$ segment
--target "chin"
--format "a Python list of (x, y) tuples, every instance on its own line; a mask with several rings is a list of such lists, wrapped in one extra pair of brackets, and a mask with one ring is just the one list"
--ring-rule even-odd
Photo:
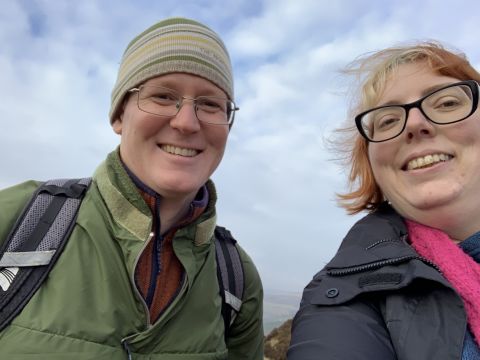
[(463, 217), (463, 212), (455, 202), (437, 199), (437, 201), (433, 201), (433, 199), (428, 199), (430, 200), (419, 203), (415, 203), (411, 208), (398, 212), (404, 217), (414, 221), (443, 231), (448, 233), (452, 228), (456, 228)]
[(451, 210), (457, 206), (458, 201), (460, 197), (460, 193), (459, 188), (457, 189), (450, 187), (450, 191), (446, 191), (449, 187), (436, 185), (432, 192), (429, 188), (423, 188), (421, 192), (411, 194), (411, 196), (406, 197), (405, 201), (410, 204), (412, 208), (426, 211), (430, 210), (433, 211), (437, 210), (441, 211), (445, 211), (445, 209), (451, 207)]
[(159, 193), (166, 195), (169, 194), (173, 196), (187, 196), (193, 193), (197, 193), (200, 188), (202, 187), (203, 183), (191, 183), (187, 182), (183, 183), (179, 182), (168, 184), (162, 184), (161, 189), (163, 190)]

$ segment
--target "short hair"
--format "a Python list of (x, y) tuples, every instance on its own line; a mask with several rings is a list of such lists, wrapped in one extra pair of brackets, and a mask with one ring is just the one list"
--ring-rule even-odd
[(356, 75), (357, 88), (353, 90), (348, 122), (346, 126), (336, 130), (337, 136), (333, 142), (335, 150), (343, 155), (344, 164), (348, 167), (348, 182), (350, 191), (346, 193), (337, 195), (339, 205), (347, 210), (348, 214), (355, 214), (365, 210), (372, 212), (376, 210), (385, 199), (383, 194), (374, 177), (368, 156), (368, 141), (361, 136), (352, 120), (356, 114), (376, 106), (384, 90), (389, 77), (402, 64), (423, 62), (436, 73), (462, 80), (475, 80), (480, 82), (480, 74), (472, 67), (464, 53), (457, 50), (450, 50), (437, 41), (426, 41), (408, 45), (392, 47), (376, 52), (366, 54), (356, 59), (348, 65), (343, 72), (348, 75)]

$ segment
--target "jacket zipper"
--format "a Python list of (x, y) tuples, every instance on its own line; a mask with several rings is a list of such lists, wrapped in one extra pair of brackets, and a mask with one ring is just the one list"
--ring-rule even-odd
[[(409, 261), (415, 259), (419, 260), (432, 267), (437, 270), (440, 274), (444, 275), (443, 274), (439, 267), (434, 263), (427, 259), (422, 257), (415, 253), (415, 254), (380, 261), (372, 263), (348, 268), (339, 270), (328, 270), (327, 274), (331, 276), (340, 276), (363, 272), (365, 271), (377, 269), (384, 266), (397, 264)], [(395, 241), (395, 239), (387, 239), (381, 240), (367, 247), (365, 250), (368, 250), (382, 243), (391, 241)], [(410, 246), (407, 241), (408, 237), (408, 234), (403, 234), (397, 241), (403, 242), (406, 246)]]
[(374, 270), (385, 266), (397, 264), (409, 261), (415, 259), (419, 260), (434, 268), (441, 274), (442, 274), (441, 270), (439, 269), (437, 265), (427, 259), (424, 258), (417, 255), (409, 255), (407, 256), (399, 257), (380, 261), (368, 264), (337, 270), (328, 270), (327, 274), (331, 276), (340, 276), (349, 275), (366, 271), (370, 270)]
[[(147, 331), (152, 325), (150, 323), (150, 314), (149, 309), (147, 305), (142, 296), (137, 288), (134, 277), (135, 275), (135, 270), (138, 264), (141, 255), (150, 242), (154, 236), (154, 232), (151, 232), (148, 237), (137, 256), (134, 262), (133, 271), (130, 277), (130, 280), (133, 286), (134, 292), (137, 297), (140, 301), (143, 306), (146, 316), (146, 327)], [(134, 334), (126, 337), (121, 340), (122, 347), (124, 348), (127, 353), (129, 360), (132, 359), (130, 350), (128, 344), (128, 340), (132, 337), (136, 335)]]
[(139, 291), (136, 285), (134, 275), (135, 277), (135, 270), (138, 264), (140, 258), (145, 249), (148, 245), (150, 241), (154, 238), (154, 232), (151, 232), (147, 240), (143, 246), (142, 247), (135, 260), (132, 274), (131, 275), (130, 280), (133, 286), (135, 293), (139, 299), (140, 299), (146, 313), (147, 320), (146, 323), (147, 330), (150, 326), (151, 328), (150, 319), (150, 314), (148, 306), (145, 301), (143, 297)]
[(152, 265), (150, 271), (150, 283), (148, 288), (146, 298), (146, 302), (149, 309), (151, 305), (155, 294), (157, 282), (157, 278), (160, 272), (160, 251), (162, 239), (161, 231), (160, 210), (160, 202), (159, 198), (155, 197), (154, 211), (153, 215), (154, 223), (153, 228), (155, 232), (154, 235), (154, 240), (152, 252)]
[(152, 255), (152, 265), (150, 271), (150, 282), (147, 293), (146, 299), (146, 303), (149, 309), (152, 304), (156, 289), (157, 281), (158, 273), (159, 275), (161, 269), (160, 258), (160, 253), (161, 243), (163, 239), (161, 235), (157, 234), (157, 236), (154, 236), (154, 240)]
[(127, 354), (127, 360), (132, 360), (132, 355), (128, 344), (126, 340), (127, 339), (122, 339), (121, 344)]

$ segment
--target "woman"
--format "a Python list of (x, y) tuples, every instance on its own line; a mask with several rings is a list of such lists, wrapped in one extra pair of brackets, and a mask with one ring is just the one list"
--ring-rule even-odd
[(360, 59), (352, 64), (351, 69), (363, 78), (354, 121), (358, 130), (348, 142), (351, 157), (350, 182), (353, 191), (339, 197), (349, 214), (366, 210), (370, 213), (352, 227), (335, 256), (305, 289), (300, 308), (293, 323), (288, 359), (358, 359), (441, 360), (480, 359), (480, 201), (477, 197), (480, 191), (480, 112), (478, 105), (480, 75), (462, 54), (449, 51), (439, 43), (419, 43), (412, 46), (390, 48)]
[[(125, 51), (112, 95), (110, 122), (114, 132), (120, 136), (120, 144), (97, 169), (80, 208), (76, 222), (64, 251), (46, 281), (20, 313), (0, 334), (0, 359), (203, 359), (263, 359), (262, 288), (259, 276), (249, 256), (238, 246), (239, 259), (234, 265), (244, 270), (243, 296), (235, 318), (227, 318), (231, 311), (222, 305), (227, 301), (240, 300), (219, 291), (214, 234), (216, 230), (216, 191), (210, 177), (221, 162), (236, 109), (233, 93), (233, 76), (229, 55), (220, 37), (208, 27), (191, 19), (171, 18), (156, 23), (134, 38)], [(0, 191), (0, 242), (4, 241), (38, 183), (31, 181)]]

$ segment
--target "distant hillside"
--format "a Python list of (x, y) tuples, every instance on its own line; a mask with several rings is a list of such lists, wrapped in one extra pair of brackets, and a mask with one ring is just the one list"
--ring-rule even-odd
[(290, 319), (277, 328), (274, 329), (270, 334), (265, 337), (265, 343), (264, 360), (286, 360), (286, 355), (287, 351), (290, 341), (290, 335), (292, 320)]
[(287, 320), (292, 318), (298, 309), (301, 297), (301, 293), (282, 291), (277, 290), (265, 289), (264, 302), (264, 333), (267, 335), (275, 328), (279, 327)]

